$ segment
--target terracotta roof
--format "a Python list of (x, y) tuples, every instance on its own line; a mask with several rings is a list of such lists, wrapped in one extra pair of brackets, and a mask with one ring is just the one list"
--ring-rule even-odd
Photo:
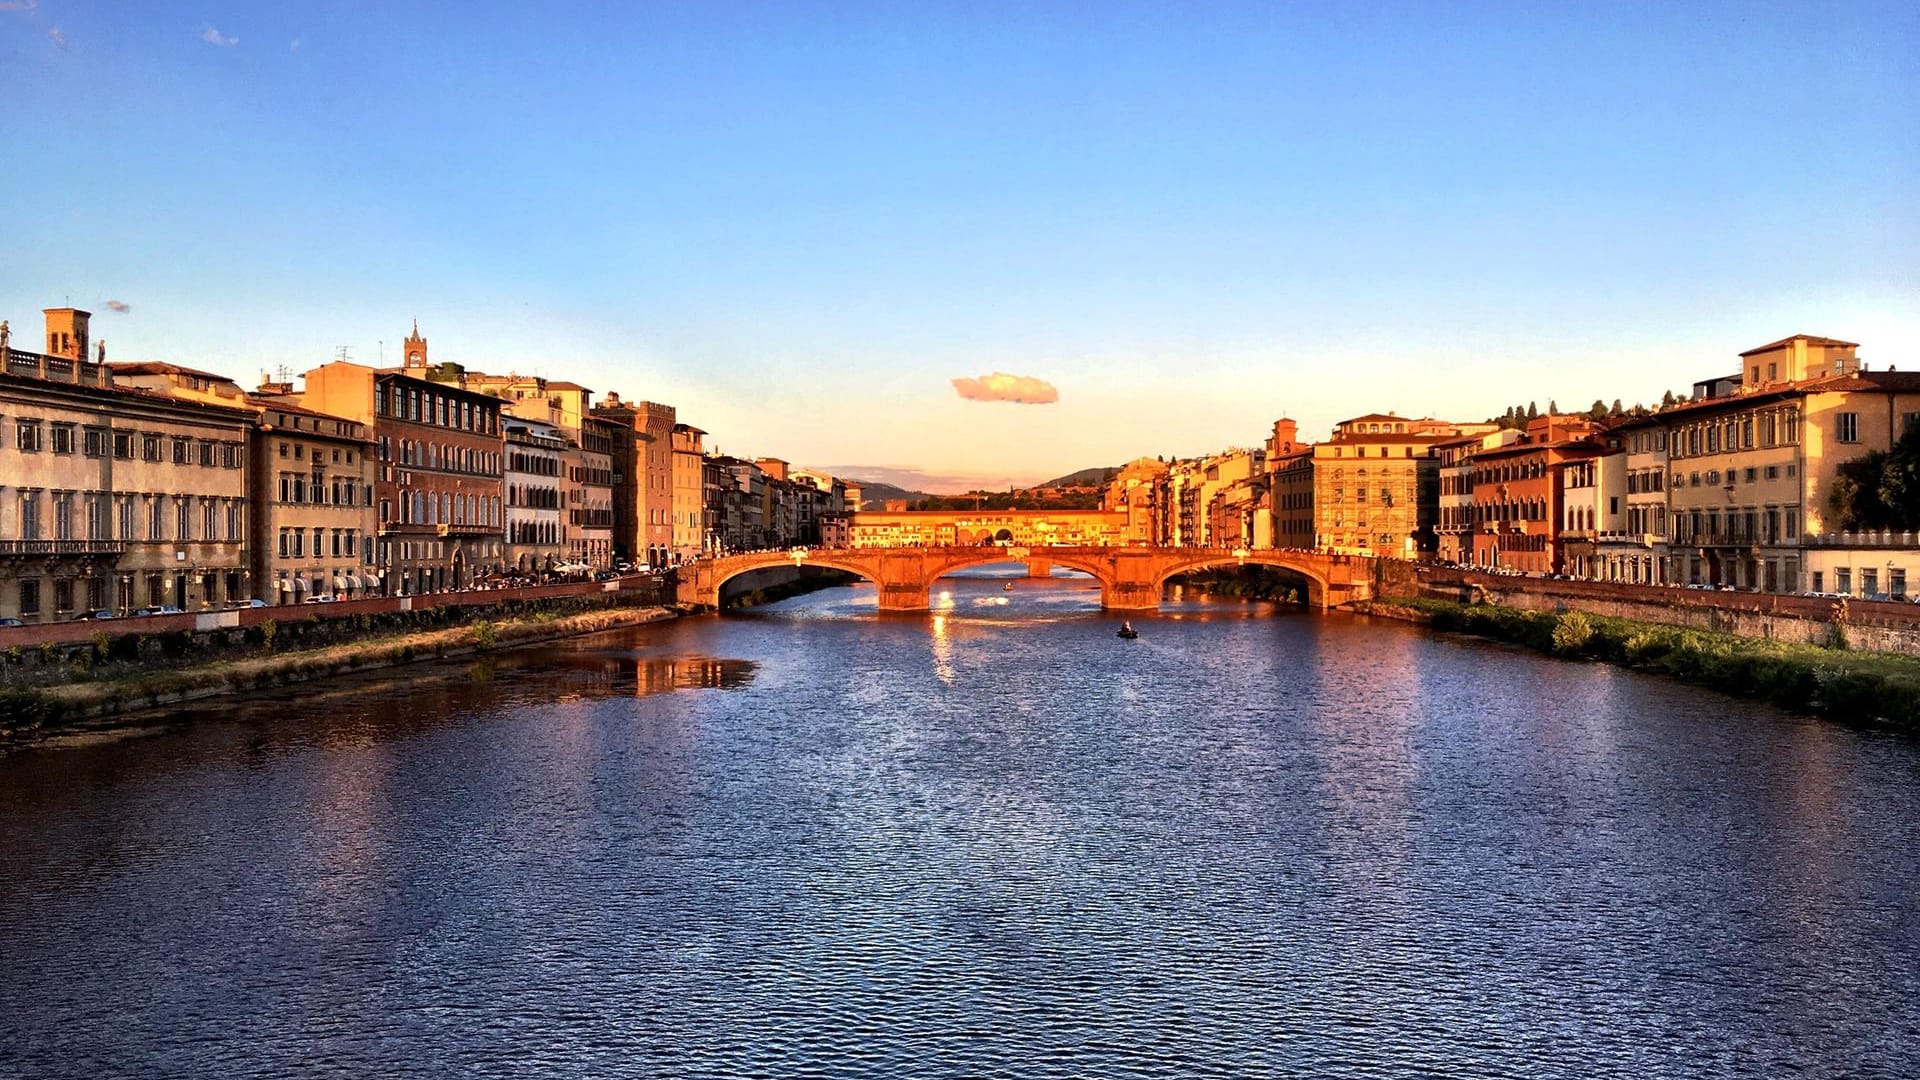
[(162, 374), (179, 374), (222, 382), (235, 382), (228, 376), (162, 361), (138, 361), (136, 362), (110, 362), (107, 366), (115, 374), (141, 375)]
[(1743, 357), (1775, 350), (1788, 346), (1798, 340), (1805, 340), (1809, 345), (1829, 347), (1858, 347), (1858, 343), (1844, 341), (1812, 335), (1796, 334), (1765, 345), (1748, 350), (1738, 354)]

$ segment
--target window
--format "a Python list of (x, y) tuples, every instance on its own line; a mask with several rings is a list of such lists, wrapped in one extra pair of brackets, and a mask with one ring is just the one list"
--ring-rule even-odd
[(129, 432), (121, 432), (115, 431), (112, 436), (113, 455), (116, 459), (129, 460), (133, 457), (133, 435)]
[(1860, 572), (1860, 580), (1861, 592), (1863, 596), (1871, 596), (1878, 593), (1878, 568), (1863, 568)]
[(86, 457), (96, 458), (105, 456), (107, 444), (107, 431), (97, 428), (87, 428), (83, 434), (83, 452)]
[(1906, 572), (1904, 567), (1889, 568), (1887, 587), (1888, 593), (1897, 599), (1906, 597)]
[(19, 534), (21, 539), (34, 540), (41, 538), (40, 499), (38, 491), (27, 491), (20, 496)]
[(161, 460), (161, 440), (158, 434), (142, 434), (142, 459), (151, 462), (157, 462)]
[(1852, 595), (1851, 568), (1838, 568), (1834, 570), (1835, 591), (1843, 595)]
[(1816, 592), (1820, 592), (1824, 591), (1824, 572), (1816, 570), (1811, 572), (1810, 577), (1810, 591)]
[(19, 584), (19, 610), (21, 615), (38, 615), (41, 609), (40, 590), (40, 582), (36, 580), (22, 580)]
[(190, 500), (184, 496), (175, 499), (175, 512), (176, 539), (186, 541), (192, 539), (192, 517)]
[(153, 496), (149, 503), (149, 520), (148, 539), (156, 541), (164, 539), (165, 503), (165, 496)]
[(55, 609), (57, 613), (67, 613), (74, 610), (74, 591), (72, 579), (63, 578), (55, 581), (54, 587)]
[(118, 521), (118, 537), (123, 540), (132, 540), (134, 536), (134, 503), (132, 497), (120, 497), (118, 501), (117, 511)]
[(41, 448), (41, 426), (40, 421), (16, 420), (16, 449), (25, 452), (38, 452)]
[(210, 441), (203, 440), (198, 443), (198, 462), (203, 467), (212, 467), (215, 462), (215, 444)]
[(1836, 414), (1836, 440), (1843, 443), (1858, 443), (1858, 414), (1849, 412)]

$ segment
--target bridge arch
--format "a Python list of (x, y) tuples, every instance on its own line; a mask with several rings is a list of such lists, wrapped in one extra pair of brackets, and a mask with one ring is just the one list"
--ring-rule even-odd
[(1305, 599), (1309, 607), (1324, 607), (1329, 583), (1325, 576), (1305, 564), (1305, 559), (1290, 559), (1287, 552), (1269, 551), (1252, 551), (1243, 556), (1229, 552), (1213, 552), (1188, 559), (1175, 561), (1159, 573), (1154, 585), (1157, 594), (1171, 578), (1187, 573), (1223, 566), (1260, 565), (1283, 569), (1301, 576), (1307, 583)]
[(1010, 554), (1007, 549), (995, 547), (977, 547), (978, 555), (961, 555), (944, 563), (929, 578), (930, 582), (959, 570), (1003, 563), (1031, 563), (1036, 561), (1084, 572), (1107, 586), (1111, 581), (1111, 573), (1095, 560), (1070, 554), (1064, 556), (1056, 554), (1057, 549), (1045, 548), (1025, 549), (1026, 554), (1016, 555)]
[(873, 567), (861, 565), (858, 560), (816, 556), (811, 550), (806, 559), (797, 561), (787, 554), (770, 551), (760, 558), (749, 557), (737, 563), (727, 559), (718, 560), (714, 568), (712, 580), (700, 582), (702, 592), (711, 594), (711, 606), (720, 609), (725, 585), (735, 579), (752, 573), (789, 567), (831, 569), (854, 575), (879, 587), (880, 583)]

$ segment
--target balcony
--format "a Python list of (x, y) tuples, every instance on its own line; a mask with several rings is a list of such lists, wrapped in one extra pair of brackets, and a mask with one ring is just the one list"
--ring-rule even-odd
[(50, 557), (75, 556), (118, 555), (125, 553), (127, 541), (101, 539), (57, 540), (0, 540), (0, 556)]
[(436, 535), (443, 537), (468, 536), (500, 536), (502, 532), (501, 528), (475, 524), (440, 523), (436, 527)]

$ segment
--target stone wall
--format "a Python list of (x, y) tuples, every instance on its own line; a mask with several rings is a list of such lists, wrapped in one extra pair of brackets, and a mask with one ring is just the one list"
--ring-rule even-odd
[(1382, 559), (1376, 593), (1383, 598), (1421, 596), (1465, 602), (1489, 602), (1525, 610), (1550, 611), (1579, 610), (1589, 613), (1764, 639), (1821, 645), (1843, 640), (1853, 649), (1920, 654), (1920, 605), (1744, 592), (1729, 592), (1607, 582), (1571, 581), (1489, 574)]

